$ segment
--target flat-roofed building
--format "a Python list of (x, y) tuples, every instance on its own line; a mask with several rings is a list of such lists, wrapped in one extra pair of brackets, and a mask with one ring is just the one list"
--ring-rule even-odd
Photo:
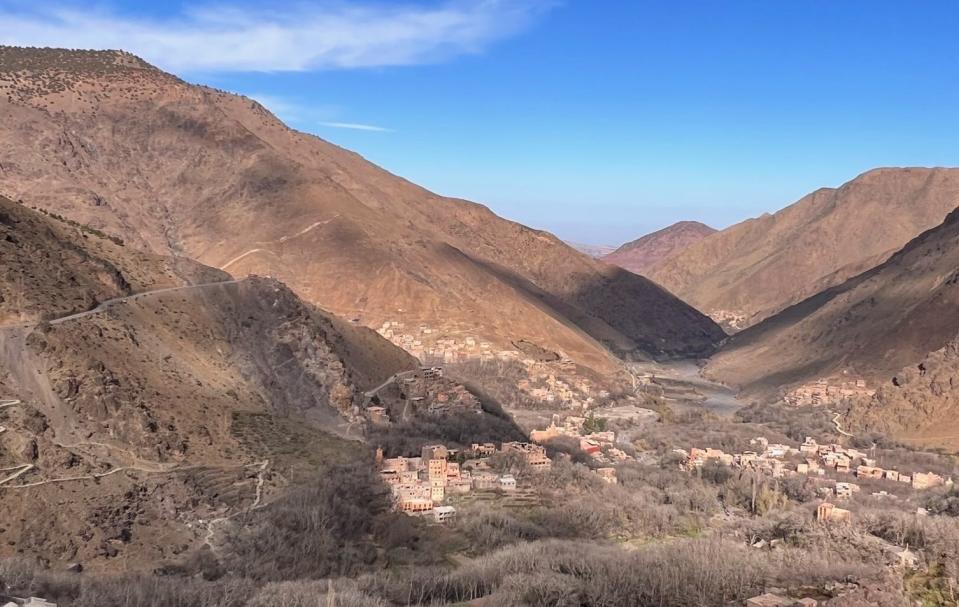
[(437, 506), (433, 508), (433, 514), (435, 522), (440, 523), (446, 523), (453, 520), (456, 515), (456, 509), (452, 506)]

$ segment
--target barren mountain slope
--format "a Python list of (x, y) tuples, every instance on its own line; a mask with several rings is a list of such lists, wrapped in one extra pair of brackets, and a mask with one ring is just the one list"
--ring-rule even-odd
[(959, 339), (953, 339), (944, 347), (929, 354), (919, 363), (904, 368), (888, 381), (882, 384), (872, 397), (855, 399), (846, 418), (846, 426), (859, 431), (878, 431), (910, 444), (955, 449), (959, 446)]
[(959, 333), (959, 228), (958, 210), (948, 215), (943, 224), (918, 236), (883, 264), (804, 301), (732, 337), (707, 366), (708, 373), (727, 382), (751, 389), (768, 389), (842, 372), (881, 383), (907, 365), (917, 364), (928, 353), (943, 347)]
[(292, 131), (252, 100), (184, 83), (125, 54), (0, 48), (0, 191), (83, 222), (157, 252), (177, 251), (238, 276), (253, 273), (277, 276), (307, 300), (375, 328), (390, 320), (431, 329), (422, 349), (438, 339), (472, 334), (504, 350), (512, 339), (525, 339), (564, 353), (593, 369), (608, 370), (616, 366), (601, 342), (617, 351), (659, 356), (708, 353), (723, 334), (716, 325), (651, 282), (582, 255), (549, 234), (503, 220), (481, 205), (439, 197), (316, 137)]
[(248, 508), (259, 495), (264, 500), (297, 470), (350, 452), (352, 443), (323, 432), (343, 430), (351, 407), (363, 401), (363, 392), (397, 371), (414, 368), (415, 360), (371, 331), (330, 317), (303, 302), (279, 282), (258, 277), (235, 281), (221, 271), (138, 252), (0, 197), (0, 319), (0, 400), (14, 399), (0, 404), (0, 508), (5, 514), (0, 530), (0, 555), (30, 554), (106, 568), (121, 551), (136, 563), (157, 563), (200, 545), (210, 532), (210, 520)]
[(820, 189), (779, 212), (743, 222), (704, 239), (653, 269), (648, 276), (716, 319), (733, 320), (744, 328), (881, 263), (920, 233), (941, 223), (946, 215), (959, 205), (959, 169), (879, 169), (867, 172), (837, 189)]
[(604, 261), (617, 265), (637, 274), (646, 275), (653, 267), (685, 250), (691, 245), (716, 232), (715, 229), (697, 221), (682, 221), (624, 244), (611, 253), (603, 257)]

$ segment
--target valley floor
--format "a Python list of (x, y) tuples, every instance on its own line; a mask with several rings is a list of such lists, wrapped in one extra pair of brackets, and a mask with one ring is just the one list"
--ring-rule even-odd
[(645, 378), (663, 388), (663, 397), (669, 406), (678, 412), (705, 411), (724, 417), (730, 417), (749, 403), (739, 398), (735, 391), (728, 387), (705, 378), (701, 373), (699, 363), (693, 359), (660, 363), (631, 363), (629, 367), (634, 376), (640, 379)]

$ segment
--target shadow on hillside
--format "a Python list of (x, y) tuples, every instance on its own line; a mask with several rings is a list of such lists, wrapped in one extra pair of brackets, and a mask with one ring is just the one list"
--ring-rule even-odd
[(567, 285), (549, 290), (505, 267), (472, 256), (450, 245), (445, 245), (440, 252), (453, 260), (474, 265), (523, 295), (526, 300), (570, 328), (582, 332), (622, 359), (700, 358), (710, 355), (725, 337), (723, 330), (710, 319), (646, 278), (612, 266), (605, 273), (572, 275)]

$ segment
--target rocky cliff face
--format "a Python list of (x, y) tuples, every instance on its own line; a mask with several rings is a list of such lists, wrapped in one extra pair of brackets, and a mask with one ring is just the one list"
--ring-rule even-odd
[(851, 278), (880, 264), (922, 232), (940, 224), (948, 213), (959, 206), (959, 169), (890, 168), (870, 171), (838, 188), (820, 189), (779, 212), (743, 222), (704, 239), (655, 267), (647, 276), (714, 318), (729, 319), (742, 328), (755, 324), (788, 307)]
[(604, 261), (617, 265), (637, 274), (646, 275), (657, 265), (685, 250), (695, 243), (716, 232), (716, 230), (702, 223), (694, 221), (682, 221), (622, 245), (614, 251), (603, 257)]
[(3, 48), (0, 57), (0, 191), (124, 239), (127, 245), (165, 255), (179, 252), (239, 277), (251, 273), (278, 277), (306, 300), (374, 328), (395, 320), (415, 327), (429, 325), (431, 339), (465, 332), (505, 350), (513, 339), (529, 339), (601, 372), (617, 367), (609, 352), (657, 357), (708, 354), (723, 336), (717, 325), (651, 282), (582, 255), (549, 234), (506, 221), (477, 204), (437, 196), (316, 137), (292, 131), (252, 100), (185, 83), (125, 54)]

